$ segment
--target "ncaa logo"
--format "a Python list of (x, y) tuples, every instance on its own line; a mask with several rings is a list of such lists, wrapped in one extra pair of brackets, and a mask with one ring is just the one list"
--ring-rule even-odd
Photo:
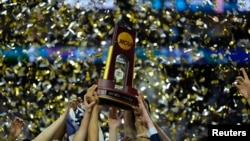
[(134, 45), (133, 40), (133, 39), (131, 35), (129, 33), (125, 32), (121, 32), (118, 36), (117, 41), (118, 39), (118, 45), (124, 50), (129, 50), (132, 46), (133, 48), (133, 43)]

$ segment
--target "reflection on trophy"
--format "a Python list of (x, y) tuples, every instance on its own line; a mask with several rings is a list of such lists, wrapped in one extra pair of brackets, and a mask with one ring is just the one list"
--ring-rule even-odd
[(112, 41), (112, 45), (109, 49), (108, 56), (106, 63), (106, 66), (103, 79), (99, 79), (98, 86), (97, 90), (101, 105), (106, 105), (118, 107), (124, 109), (131, 109), (131, 107), (138, 104), (137, 98), (136, 100), (137, 90), (133, 86), (133, 80), (134, 62), (135, 52), (134, 54), (135, 47), (135, 43), (136, 33), (133, 31), (116, 25), (114, 32)]

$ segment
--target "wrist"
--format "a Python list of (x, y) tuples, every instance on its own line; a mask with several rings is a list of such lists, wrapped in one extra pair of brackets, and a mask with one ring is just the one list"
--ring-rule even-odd
[(149, 137), (153, 135), (158, 133), (155, 127), (154, 126), (150, 126), (152, 127), (149, 127), (147, 134), (148, 138)]
[(109, 130), (112, 131), (116, 131), (118, 127), (116, 126), (109, 126)]
[(90, 117), (91, 116), (91, 112), (85, 112), (84, 115), (84, 117)]
[(154, 126), (154, 124), (151, 118), (147, 118), (146, 121), (146, 123), (148, 127), (149, 128), (153, 126)]
[(154, 126), (153, 122), (147, 122), (147, 127), (149, 128), (154, 127)]
[(15, 141), (16, 139), (16, 137), (9, 135), (7, 138), (8, 141)]

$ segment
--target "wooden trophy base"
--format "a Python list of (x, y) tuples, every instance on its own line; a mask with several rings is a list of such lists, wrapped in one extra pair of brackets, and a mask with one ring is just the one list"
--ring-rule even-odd
[(104, 79), (100, 79), (99, 78), (97, 91), (100, 102), (99, 104), (102, 105), (112, 106), (123, 109), (132, 109), (132, 106), (137, 106), (138, 104), (138, 102), (136, 96), (138, 95), (137, 90), (129, 86), (125, 87), (124, 90), (119, 90), (115, 89), (115, 85), (114, 81)]

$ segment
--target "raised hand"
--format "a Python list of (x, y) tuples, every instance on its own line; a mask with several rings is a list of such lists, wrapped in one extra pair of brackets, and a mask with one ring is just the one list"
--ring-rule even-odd
[(117, 112), (117, 108), (113, 107), (112, 106), (109, 110), (109, 116), (108, 123), (110, 128), (116, 128), (120, 125), (123, 114), (122, 112), (120, 115), (117, 115), (116, 110)]
[(242, 68), (240, 69), (243, 75), (243, 77), (241, 76), (237, 76), (235, 82), (234, 81), (233, 86), (235, 86), (239, 91), (242, 96), (246, 98), (249, 104), (250, 104), (250, 81), (248, 76), (244, 68)]
[(117, 108), (115, 107), (110, 107), (109, 112), (108, 124), (109, 126), (109, 141), (117, 141), (117, 129), (119, 126), (120, 125), (123, 114), (122, 112), (122, 114), (118, 116), (117, 113)]
[(80, 98), (76, 98), (78, 99), (74, 99), (69, 102), (68, 101), (68, 105), (66, 109), (67, 110), (71, 108), (75, 111), (78, 106), (80, 106), (81, 102), (82, 104), (82, 99)]
[(88, 87), (87, 93), (84, 95), (87, 95), (86, 99), (87, 98), (86, 100), (89, 102), (96, 101), (98, 103), (99, 102), (99, 98), (98, 98), (96, 90), (97, 86), (98, 85), (92, 85), (89, 89)]
[(135, 106), (133, 107), (136, 121), (137, 135), (138, 136), (136, 136), (139, 141), (148, 141), (150, 140), (148, 136), (147, 135), (148, 130), (152, 125), (153, 127), (153, 123), (148, 112), (147, 106), (145, 101), (141, 92), (138, 92), (137, 101), (138, 99), (138, 106)]
[(88, 88), (87, 92), (84, 96), (84, 104), (86, 109), (87, 110), (85, 111), (90, 113), (92, 110), (94, 104), (98, 104), (99, 100), (98, 96), (96, 91), (97, 85), (93, 85), (89, 88)]
[(95, 99), (95, 96), (91, 96), (86, 94), (84, 96), (84, 103), (85, 109), (87, 113), (91, 113), (93, 106), (96, 102), (95, 100), (91, 101), (91, 99)]
[(138, 92), (137, 101), (138, 99), (138, 107), (133, 107), (135, 115), (137, 116), (137, 120), (140, 122), (146, 122), (144, 123), (151, 121), (150, 115), (149, 115), (147, 106), (148, 106), (144, 100), (143, 95), (141, 92)]
[[(98, 107), (98, 97), (96, 91), (97, 85), (91, 85), (93, 86), (89, 87), (85, 95), (84, 96), (84, 101), (85, 111), (84, 116), (81, 122), (80, 126), (78, 130), (73, 138), (73, 141), (78, 141), (87, 140), (88, 136), (90, 139), (88, 140), (99, 140), (95, 138), (94, 139), (92, 138), (97, 136), (96, 135), (98, 132), (98, 109), (95, 107)], [(91, 125), (91, 128), (88, 126)], [(90, 121), (93, 120), (95, 121)]]
[(15, 141), (16, 139), (21, 133), (24, 126), (24, 120), (19, 117), (15, 117), (11, 124), (11, 125), (9, 129), (9, 133), (8, 140), (6, 141)]

